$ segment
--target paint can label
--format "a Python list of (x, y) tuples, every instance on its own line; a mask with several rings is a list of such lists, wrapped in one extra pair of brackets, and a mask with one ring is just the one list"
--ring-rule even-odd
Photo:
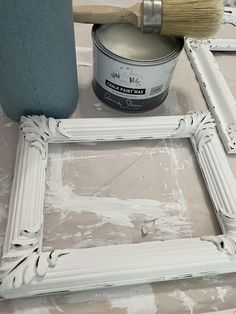
[(135, 99), (147, 99), (155, 97), (161, 94), (169, 88), (169, 85), (172, 78), (178, 57), (162, 64), (156, 64), (144, 66), (139, 66), (118, 61), (106, 55), (95, 46), (94, 47), (94, 78), (101, 87), (111, 94), (124, 98)]

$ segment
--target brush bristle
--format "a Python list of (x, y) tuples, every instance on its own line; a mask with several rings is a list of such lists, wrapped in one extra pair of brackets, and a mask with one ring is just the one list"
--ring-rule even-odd
[(176, 36), (181, 36), (197, 38), (205, 38), (213, 36), (218, 30), (222, 22), (223, 16), (223, 7), (222, 0), (162, 0), (162, 23), (161, 34), (165, 35)]

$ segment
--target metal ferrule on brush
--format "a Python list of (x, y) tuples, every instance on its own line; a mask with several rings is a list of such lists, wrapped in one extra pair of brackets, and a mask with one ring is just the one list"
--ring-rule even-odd
[(160, 33), (161, 29), (162, 21), (162, 0), (143, 0), (143, 32), (146, 33)]

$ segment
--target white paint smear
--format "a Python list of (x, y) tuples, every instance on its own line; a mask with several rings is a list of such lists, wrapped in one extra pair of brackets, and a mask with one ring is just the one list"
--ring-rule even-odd
[(128, 314), (155, 314), (157, 311), (157, 306), (155, 301), (155, 297), (151, 285), (145, 285), (136, 287), (126, 289), (126, 294), (124, 297), (116, 298), (111, 298), (110, 300), (111, 305), (112, 303), (112, 308), (126, 309)]
[(90, 302), (109, 302), (112, 309), (118, 308), (119, 309), (125, 309), (127, 312), (127, 314), (153, 314), (157, 313), (157, 304), (152, 287), (149, 283), (144, 285), (133, 286), (125, 287), (120, 287), (109, 289), (104, 289), (70, 294), (63, 297), (63, 303), (75, 304), (79, 303)]
[(77, 65), (80, 66), (87, 66), (91, 67), (93, 65), (92, 58), (92, 48), (90, 47), (76, 47), (76, 51)]
[(189, 311), (189, 313), (193, 314), (193, 310), (195, 305), (196, 307), (196, 303), (193, 301), (194, 300), (187, 295), (187, 294), (182, 291), (179, 289), (168, 295), (172, 297), (173, 297), (177, 300), (180, 301), (185, 308), (185, 309)]
[(8, 122), (10, 123), (6, 123), (4, 126), (8, 128), (14, 126), (16, 124), (13, 122)]
[(36, 298), (24, 299), (20, 299), (12, 300), (13, 313), (16, 314), (50, 314), (50, 312), (47, 305), (47, 298), (45, 297), (38, 297)]
[(3, 196), (9, 193), (10, 192), (10, 188), (12, 179), (12, 174), (9, 172), (5, 170), (0, 168), (0, 196)]
[[(8, 195), (10, 191), (10, 189), (12, 178), (12, 174), (3, 169), (0, 168), (0, 197), (2, 197)], [(0, 224), (2, 220), (6, 218), (6, 213), (7, 205), (4, 205), (3, 202), (0, 202)]]
[(217, 292), (221, 301), (221, 302), (225, 302), (225, 298), (230, 289), (231, 288), (224, 287), (226, 288), (220, 287), (216, 287)]
[(191, 227), (192, 223), (188, 221), (186, 210), (186, 206), (183, 195), (181, 191), (176, 192), (175, 198), (177, 198), (179, 202), (162, 202), (150, 199), (121, 199), (114, 197), (106, 197), (86, 196), (75, 194), (72, 187), (63, 183), (63, 158), (55, 158), (55, 154), (51, 152), (50, 157), (52, 161), (49, 168), (47, 185), (48, 189), (45, 200), (46, 205), (50, 208), (59, 209), (61, 213), (61, 220), (64, 220), (69, 211), (80, 213), (87, 212), (95, 214), (99, 219), (99, 226), (106, 223), (109, 223), (133, 228), (135, 220), (143, 221), (143, 226), (144, 235), (148, 234), (152, 232), (156, 232), (165, 234), (167, 240), (180, 237), (191, 237), (192, 233)]
[(0, 201), (0, 224), (2, 220), (6, 218), (6, 212), (2, 203)]

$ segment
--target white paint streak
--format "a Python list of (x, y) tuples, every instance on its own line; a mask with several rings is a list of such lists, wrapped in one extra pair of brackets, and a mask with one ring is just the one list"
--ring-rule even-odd
[(8, 122), (10, 123), (6, 123), (4, 126), (8, 128), (9, 127), (14, 126), (16, 124), (13, 122)]
[(168, 101), (165, 102), (165, 108), (166, 114), (171, 115), (182, 115), (184, 114), (183, 105), (178, 101), (178, 97), (177, 96), (176, 91), (170, 90), (168, 96)]
[(189, 313), (193, 314), (194, 306), (196, 306), (196, 304), (193, 300), (193, 299), (188, 296), (187, 294), (182, 291), (178, 289), (177, 290), (170, 294), (168, 295), (170, 296), (181, 302), (185, 309), (189, 311)]
[(56, 303), (56, 299), (53, 297), (50, 298), (49, 296), (51, 302), (52, 304), (53, 309), (54, 309), (58, 312), (64, 312), (62, 308), (61, 308), (59, 304)]
[(225, 298), (228, 292), (229, 292), (229, 288), (225, 287), (227, 288), (220, 287), (216, 287), (217, 292), (221, 301), (221, 302), (225, 302)]
[[(11, 183), (12, 179), (12, 174), (3, 169), (0, 169), (0, 197), (3, 197), (9, 194), (10, 190)], [(0, 224), (6, 217), (6, 215), (7, 205), (4, 205), (4, 204), (1, 200), (0, 205)]]
[(12, 179), (12, 174), (9, 172), (3, 169), (0, 169), (0, 196), (2, 196), (8, 194), (10, 192), (10, 188)]
[(94, 105), (98, 111), (102, 111), (103, 109), (102, 108), (102, 104), (98, 103), (94, 103)]
[(0, 201), (0, 222), (1, 224), (2, 220), (6, 218), (6, 212), (2, 203)]
[(93, 64), (92, 59), (92, 48), (90, 47), (76, 47), (77, 67), (78, 66), (83, 66), (92, 67)]
[[(154, 149), (145, 151), (142, 150), (138, 151), (122, 152), (122, 157), (132, 157), (151, 156), (156, 154), (157, 152), (161, 154), (162, 153), (166, 153), (166, 151), (169, 155), (170, 153), (168, 148), (165, 143), (164, 149), (163, 147), (155, 147)], [(95, 159), (102, 158), (100, 159), (111, 158), (118, 158), (118, 156), (117, 152), (115, 153), (103, 154), (85, 155), (73, 157), (71, 154), (67, 153), (63, 156), (63, 161), (69, 160), (74, 160), (72, 159), (80, 160)], [(49, 159), (53, 159), (53, 161), (59, 159), (61, 160), (61, 156), (57, 156), (57, 154), (51, 153), (50, 152)], [(80, 143), (80, 146), (86, 146), (84, 147), (92, 146), (96, 146), (96, 142), (91, 142), (86, 144)], [(168, 170), (168, 168), (165, 169)]]
[(112, 308), (126, 309), (128, 314), (155, 314), (157, 311), (157, 306), (155, 301), (155, 297), (151, 285), (142, 285), (144, 286), (133, 287), (126, 289), (126, 291), (125, 296), (116, 298), (111, 298), (110, 300), (111, 305), (112, 303)]
[(26, 299), (20, 299), (14, 300), (12, 301), (13, 313), (16, 314), (50, 314), (50, 312), (47, 305), (47, 298), (45, 297), (36, 297), (38, 298)]
[(202, 278), (203, 280), (208, 282), (214, 285), (214, 286), (219, 285), (223, 285), (223, 282), (222, 277), (218, 276), (214, 276), (216, 277), (204, 277)]
[(124, 287), (120, 287), (109, 289), (104, 289), (70, 294), (63, 297), (63, 303), (75, 304), (87, 302), (109, 302), (112, 309), (118, 308), (119, 309), (125, 309), (127, 312), (127, 314), (153, 314), (157, 313), (157, 302), (155, 298), (153, 290), (151, 285), (147, 284), (143, 285)]

